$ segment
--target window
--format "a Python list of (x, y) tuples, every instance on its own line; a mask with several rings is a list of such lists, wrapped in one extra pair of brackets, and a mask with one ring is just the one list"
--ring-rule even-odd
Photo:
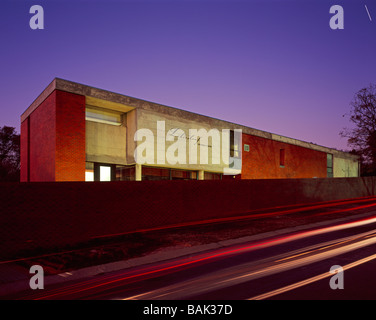
[(135, 165), (128, 166), (120, 165), (116, 165), (116, 176), (115, 180), (118, 181), (134, 181), (135, 179)]
[(285, 167), (285, 149), (280, 149), (280, 167)]
[(248, 144), (244, 144), (244, 151), (249, 152), (250, 148), (250, 147)]
[(120, 126), (122, 122), (121, 119), (122, 114), (119, 112), (88, 106), (86, 107), (86, 112), (85, 119), (89, 121), (91, 121), (103, 123)]
[(222, 180), (222, 174), (220, 173), (204, 172), (204, 180)]
[(85, 177), (85, 181), (94, 181), (94, 163), (90, 162), (86, 162)]
[(171, 180), (171, 169), (167, 168), (162, 168), (152, 167), (142, 166), (142, 180)]
[(179, 170), (171, 169), (171, 179), (174, 180), (188, 180), (197, 179), (196, 176), (197, 173), (195, 172), (187, 171), (183, 170)]
[(102, 166), (102, 164), (99, 168), (100, 177), (100, 181), (111, 181), (111, 166)]
[(327, 154), (327, 177), (333, 177), (333, 155), (331, 154)]
[(116, 179), (116, 166), (112, 164), (104, 164), (93, 162), (86, 162), (85, 177), (85, 181), (112, 181)]
[(198, 176), (196, 171), (181, 170), (169, 168), (164, 168), (152, 167), (142, 166), (142, 180), (197, 180)]
[(240, 158), (240, 154), (239, 141), (238, 142), (239, 138), (238, 136), (239, 132), (236, 136), (234, 130), (230, 130), (230, 157), (239, 158)]

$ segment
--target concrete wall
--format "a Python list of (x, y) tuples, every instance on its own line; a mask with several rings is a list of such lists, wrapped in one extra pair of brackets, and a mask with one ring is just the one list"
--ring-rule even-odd
[[(231, 129), (233, 127), (228, 127), (226, 123), (216, 123), (214, 127), (212, 124), (193, 117), (186, 117), (186, 113), (182, 113), (182, 116), (171, 115), (151, 110), (137, 109), (137, 129), (139, 130), (143, 128), (151, 130), (154, 137), (153, 145), (154, 155), (146, 165), (154, 165), (160, 167), (174, 167), (187, 170), (201, 170), (222, 173), (225, 167), (228, 167), (228, 163), (229, 159), (223, 162), (222, 151), (223, 142), (222, 129)], [(172, 161), (167, 156), (170, 147), (180, 144), (184, 146), (183, 152), (177, 151), (176, 155), (183, 155), (182, 162), (177, 161), (176, 165), (171, 165)], [(213, 153), (213, 142), (209, 132), (212, 129), (219, 133), (219, 148), (214, 148), (218, 153)], [(206, 161), (201, 161), (201, 148), (207, 149), (207, 157), (205, 156)], [(164, 125), (159, 128), (157, 126), (157, 121), (164, 121)], [(164, 162), (158, 160), (158, 154), (164, 156)], [(204, 134), (208, 132), (208, 141), (204, 141)], [(190, 144), (197, 150), (197, 155), (190, 148)], [(200, 137), (200, 130), (196, 135), (192, 130), (198, 130), (202, 129)], [(191, 161), (190, 156), (196, 161), (196, 164)], [(158, 135), (162, 140), (158, 142)], [(138, 145), (144, 144), (142, 140)], [(167, 141), (168, 137), (173, 140)]]
[(137, 129), (137, 110), (133, 110), (126, 113), (126, 119), (127, 134), (126, 139), (126, 158), (127, 164), (135, 164), (135, 162), (134, 153), (137, 146), (137, 142), (134, 141), (134, 136)]
[(164, 227), (182, 223), (191, 223), (212, 219), (236, 216), (249, 214), (250, 210), (269, 208), (279, 206), (370, 196), (376, 195), (376, 177), (365, 177), (367, 178), (299, 179), (204, 181), (165, 181), (121, 182), (7, 183), (0, 183), (0, 200), (3, 214), (0, 215), (0, 258), (14, 256), (21, 251), (39, 253), (41, 249), (53, 250), (59, 247), (64, 247), (91, 240), (98, 237), (152, 228)]
[(359, 175), (359, 162), (351, 158), (342, 158), (334, 155), (333, 160), (333, 171), (334, 177), (358, 177)]
[(126, 164), (126, 138), (127, 130), (124, 125), (118, 126), (90, 121), (86, 121), (86, 160), (93, 162), (117, 164)]

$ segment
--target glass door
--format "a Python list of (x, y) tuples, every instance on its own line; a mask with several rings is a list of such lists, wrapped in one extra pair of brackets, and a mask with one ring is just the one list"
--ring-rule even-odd
[(114, 181), (116, 177), (116, 167), (115, 165), (99, 163), (94, 163), (94, 181)]
[(100, 181), (111, 181), (111, 166), (105, 166), (101, 165), (100, 167), (99, 165), (99, 171)]

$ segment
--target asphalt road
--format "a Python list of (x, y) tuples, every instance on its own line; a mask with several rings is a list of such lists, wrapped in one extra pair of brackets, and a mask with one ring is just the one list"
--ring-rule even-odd
[[(139, 300), (214, 300), (309, 299), (376, 299), (376, 216), (358, 221), (295, 233), (219, 249), (172, 260), (101, 275), (83, 280), (53, 287), (35, 292), (21, 293), (13, 298), (24, 299), (110, 299)], [(340, 273), (330, 273), (332, 266), (341, 266)], [(337, 286), (343, 284), (343, 288), (331, 289), (330, 282)]]

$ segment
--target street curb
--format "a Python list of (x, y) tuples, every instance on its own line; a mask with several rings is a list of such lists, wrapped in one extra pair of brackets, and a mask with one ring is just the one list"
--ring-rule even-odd
[[(356, 220), (370, 216), (376, 215), (376, 211), (364, 213), (331, 220), (327, 220), (309, 224), (286, 228), (238, 238), (220, 241), (213, 243), (188, 247), (166, 247), (158, 249), (154, 252), (145, 256), (134, 258), (124, 261), (113, 262), (101, 265), (83, 268), (68, 272), (63, 273), (56, 275), (49, 275), (44, 277), (44, 287), (46, 288), (51, 285), (93, 277), (101, 274), (108, 273), (139, 266), (151, 264), (200, 253), (211, 250), (220, 248), (224, 248), (239, 244), (273, 237), (286, 234), (290, 234), (299, 231), (306, 230), (318, 227), (328, 226), (342, 222), (349, 222), (352, 220)], [(0, 284), (0, 299), (3, 299), (12, 294), (23, 291), (30, 290), (29, 282), (31, 275), (25, 274), (24, 279), (18, 280), (11, 282)]]

